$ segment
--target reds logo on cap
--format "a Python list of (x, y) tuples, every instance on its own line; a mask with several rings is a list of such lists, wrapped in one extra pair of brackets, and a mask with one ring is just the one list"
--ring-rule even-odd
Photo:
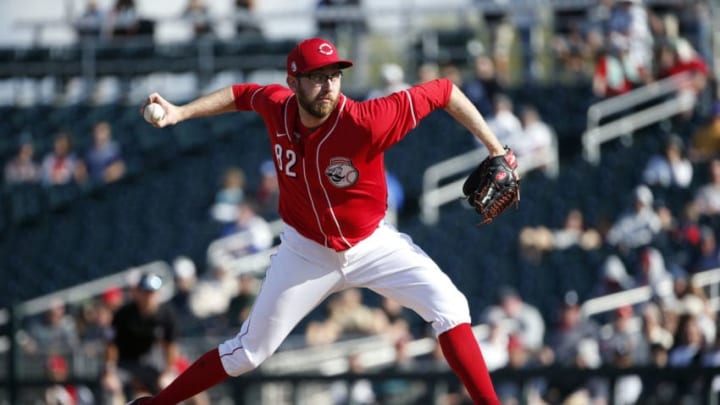
[(334, 52), (333, 46), (327, 43), (322, 43), (318, 48), (318, 52), (319, 52), (324, 55), (328, 56), (333, 54)]

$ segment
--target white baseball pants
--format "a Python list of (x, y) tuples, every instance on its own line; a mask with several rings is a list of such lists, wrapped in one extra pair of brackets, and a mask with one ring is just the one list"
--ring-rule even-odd
[(470, 315), (467, 300), (447, 276), (409, 237), (387, 224), (381, 224), (371, 236), (346, 251), (336, 252), (300, 235), (296, 230), (286, 224), (281, 235), (281, 245), (271, 259), (271, 263), (251, 312), (236, 336), (220, 344), (219, 351), (224, 369), (230, 376), (237, 376), (254, 369), (276, 350), (291, 331), (307, 314), (330, 295), (348, 288), (364, 287), (390, 298), (413, 310), (432, 325), (436, 336), (462, 323), (470, 323)]

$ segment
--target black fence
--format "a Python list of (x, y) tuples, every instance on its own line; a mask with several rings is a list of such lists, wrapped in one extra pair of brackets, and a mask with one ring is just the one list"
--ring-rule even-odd
[[(616, 394), (624, 395), (623, 379), (629, 378), (639, 382), (642, 389), (634, 404), (656, 404), (711, 405), (718, 404), (718, 390), (713, 388), (713, 382), (720, 374), (720, 368), (692, 366), (679, 368), (633, 367), (626, 368), (606, 367), (595, 369), (585, 369), (550, 367), (519, 369), (507, 368), (491, 373), (498, 394), (506, 399), (512, 398), (521, 404), (526, 403), (535, 389), (550, 404), (560, 404), (573, 394), (583, 391), (606, 399), (608, 405), (618, 404)], [(258, 371), (236, 378), (231, 378), (221, 385), (210, 390), (210, 399), (242, 405), (307, 403), (309, 393), (325, 393), (338, 386), (351, 387), (361, 382), (374, 389), (378, 404), (418, 404), (429, 405), (440, 403), (448, 395), (461, 395), (462, 388), (454, 374), (438, 363), (431, 366), (418, 366), (403, 370), (393, 368), (376, 372), (342, 374), (330, 376), (319, 373), (310, 373), (283, 375), (264, 374)], [(97, 399), (102, 398), (100, 378), (71, 376), (67, 380), (59, 381), (44, 377), (8, 378), (7, 370), (0, 374), (0, 402), (13, 404), (32, 403), (33, 398), (42, 398), (43, 392), (55, 384), (80, 385), (91, 391)]]
[(98, 39), (84, 40), (76, 44), (64, 46), (5, 47), (0, 49), (0, 79), (56, 77), (60, 79), (74, 77), (94, 78), (108, 76), (139, 76), (160, 72), (174, 73), (193, 72), (210, 75), (218, 72), (230, 70), (247, 71), (262, 69), (284, 69), (287, 54), (297, 42), (295, 39), (268, 39), (258, 35), (239, 35), (231, 39), (201, 38), (196, 40), (172, 43), (155, 43), (152, 36), (139, 36), (128, 38), (105, 40)]

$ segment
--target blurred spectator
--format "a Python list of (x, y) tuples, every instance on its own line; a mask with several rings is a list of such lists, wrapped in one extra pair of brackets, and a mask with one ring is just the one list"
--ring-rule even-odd
[(78, 326), (78, 332), (84, 351), (92, 355), (101, 355), (107, 341), (112, 338), (113, 331), (112, 327), (113, 311), (109, 305), (107, 305), (103, 299), (97, 299), (89, 302), (82, 306)]
[(624, 213), (620, 215), (612, 225), (606, 236), (607, 243), (619, 249), (622, 254), (630, 254), (634, 249), (642, 247), (651, 243), (660, 230), (661, 223), (659, 218), (653, 208), (653, 195), (651, 190), (645, 185), (641, 185), (636, 187), (633, 193), (633, 199), (631, 208)]
[(478, 5), (481, 12), (480, 18), (482, 26), (484, 29), (484, 43), (487, 44), (488, 50), (491, 54), (501, 49), (505, 51), (512, 40), (512, 29), (509, 23), (509, 7), (501, 0), (474, 0)]
[(81, 182), (85, 180), (87, 176), (86, 170), (82, 161), (78, 159), (72, 149), (71, 136), (69, 132), (61, 131), (55, 135), (53, 150), (44, 157), (41, 168), (42, 183), (49, 186), (69, 184), (74, 181)]
[[(340, 339), (342, 332), (339, 325), (329, 321), (326, 319), (321, 320), (312, 320), (306, 325), (304, 333), (306, 345), (310, 347), (315, 347), (333, 343)], [(329, 304), (327, 310), (330, 311)]]
[(253, 14), (256, 12), (256, 0), (235, 0), (235, 8), (237, 21), (236, 22), (236, 34), (240, 35), (247, 34), (262, 34), (262, 30)]
[[(648, 374), (643, 379), (643, 390), (640, 403), (649, 404), (667, 405), (680, 403), (676, 396), (678, 382), (672, 379), (668, 379), (659, 377), (655, 374)], [(660, 370), (665, 369), (668, 365), (668, 352), (669, 348), (659, 343), (653, 343), (650, 347), (650, 366)]]
[(264, 218), (268, 220), (274, 219), (278, 216), (279, 190), (275, 166), (273, 160), (266, 160), (261, 163), (259, 170), (260, 174), (260, 182), (258, 188), (255, 190), (254, 197), (257, 204), (257, 212)]
[(385, 174), (388, 190), (387, 211), (385, 220), (397, 227), (398, 223), (399, 215), (404, 205), (405, 199), (403, 185), (395, 175), (386, 169)]
[[(351, 380), (353, 382), (338, 381), (331, 384), (328, 390), (331, 398), (331, 405), (343, 405), (347, 404), (360, 405), (372, 405), (377, 404), (375, 392), (371, 381), (364, 378)], [(365, 373), (366, 369), (361, 360), (360, 352), (353, 352), (347, 358), (349, 374), (358, 374)]]
[[(427, 403), (422, 401), (428, 390), (427, 385), (420, 381), (414, 381), (401, 378), (396, 379), (386, 379), (374, 385), (378, 403), (383, 404), (396, 404)], [(421, 363), (414, 357), (409, 352), (408, 346), (410, 342), (407, 336), (403, 336), (394, 341), (394, 348), (395, 354), (393, 362), (382, 371), (403, 373), (404, 372), (415, 372), (421, 367)]]
[(639, 270), (636, 283), (637, 286), (650, 286), (654, 298), (660, 301), (661, 305), (668, 306), (675, 305), (677, 297), (675, 297), (673, 289), (673, 279), (672, 275), (667, 268), (663, 257), (659, 250), (653, 247), (645, 247), (640, 251), (639, 258)]
[(653, 4), (648, 9), (648, 20), (650, 31), (654, 39), (655, 49), (658, 45), (676, 38), (680, 35), (678, 27), (678, 20), (677, 18), (678, 10), (676, 9), (677, 5), (661, 5)]
[(487, 323), (492, 319), (499, 319), (503, 324), (508, 335), (517, 335), (520, 339), (523, 345), (531, 352), (536, 352), (541, 349), (545, 332), (545, 323), (538, 309), (534, 306), (524, 301), (517, 291), (513, 288), (509, 286), (504, 286), (499, 289), (498, 294), (498, 304), (490, 307), (485, 310), (481, 317), (482, 321)]
[(423, 62), (418, 66), (417, 71), (417, 78), (416, 83), (419, 84), (424, 83), (440, 78), (440, 72), (439, 67), (437, 63), (431, 62)]
[(570, 32), (566, 35), (556, 35), (552, 44), (556, 58), (559, 62), (561, 70), (553, 72), (555, 79), (563, 79), (570, 83), (587, 80), (590, 75), (589, 69), (590, 63), (603, 47), (603, 43), (596, 31), (590, 31), (586, 36), (579, 27), (574, 26)]
[(495, 69), (493, 59), (484, 54), (476, 55), (473, 61), (473, 74), (471, 78), (463, 83), (462, 89), (467, 96), (484, 117), (488, 118), (494, 116), (494, 109), (493, 102), (497, 94), (501, 93), (504, 89), (503, 85), (498, 81), (495, 75)]
[(692, 295), (692, 287), (687, 273), (681, 273), (676, 275), (674, 282), (673, 289), (675, 296), (680, 299), (677, 306), (671, 307), (662, 306), (661, 309), (663, 313), (666, 328), (674, 335), (676, 331), (678, 319), (681, 312), (685, 311), (683, 300), (687, 296)]
[(230, 329), (235, 329), (239, 328), (249, 315), (258, 293), (258, 280), (253, 274), (247, 273), (242, 273), (237, 277), (238, 289), (238, 293), (230, 300), (228, 312), (228, 325)]
[(139, 16), (135, 0), (116, 0), (109, 14), (109, 23), (111, 35), (114, 38), (122, 38), (137, 35), (141, 33), (141, 20)]
[(670, 251), (672, 252), (671, 259), (680, 266), (689, 270), (692, 255), (698, 250), (701, 236), (701, 227), (699, 223), (699, 215), (694, 203), (691, 201), (682, 206), (682, 213), (675, 222), (672, 228), (667, 233), (667, 240)]
[(102, 304), (108, 307), (113, 313), (123, 305), (125, 304), (125, 291), (120, 287), (109, 287), (103, 291), (101, 298), (102, 300)]
[[(163, 284), (162, 278), (153, 273), (143, 273), (132, 289), (130, 301), (119, 308), (114, 314), (112, 322), (113, 330), (113, 337), (107, 344), (105, 359), (105, 365), (102, 381), (106, 394), (115, 399), (128, 400), (136, 389), (138, 381), (145, 382), (145, 388), (152, 393), (157, 389), (157, 381), (162, 375), (172, 376), (176, 375), (175, 362), (178, 356), (178, 347), (175, 341), (177, 326), (174, 314), (169, 306), (160, 302), (159, 292)], [(161, 354), (160, 359), (156, 355), (158, 349)], [(146, 378), (149, 373), (151, 377)]]
[(716, 311), (711, 301), (707, 296), (703, 288), (696, 286), (691, 283), (687, 292), (682, 298), (677, 310), (682, 314), (690, 314), (696, 319), (698, 326), (705, 342), (702, 349), (705, 350), (708, 344), (714, 341), (717, 333), (717, 328)]
[(226, 224), (234, 222), (237, 218), (237, 207), (245, 198), (246, 177), (243, 170), (237, 167), (229, 167), (223, 172), (221, 188), (216, 193), (213, 204), (211, 208), (211, 215), (212, 219), (221, 223)]
[(395, 63), (385, 63), (380, 68), (380, 74), (382, 83), (382, 87), (371, 90), (366, 99), (372, 99), (388, 95), (398, 91), (405, 90), (411, 86), (405, 80), (404, 72), (401, 66)]
[(424, 321), (413, 312), (408, 310), (395, 300), (383, 296), (379, 311), (387, 318), (388, 322), (387, 331), (392, 339), (408, 338), (414, 335), (424, 335), (423, 331), (416, 330), (417, 323), (422, 322), (424, 327)]
[[(521, 122), (513, 111), (513, 103), (509, 96), (502, 94), (497, 94), (494, 100), (494, 114), (487, 121), (488, 126), (496, 135), (501, 144), (507, 145), (514, 149), (521, 138), (523, 130)], [(479, 146), (481, 144), (477, 141)]]
[(54, 384), (45, 389), (44, 395), (45, 397), (44, 405), (92, 405), (97, 403), (94, 394), (90, 388), (84, 385), (69, 383), (68, 381), (70, 374), (67, 361), (64, 356), (53, 354), (47, 360), (46, 367), (47, 377)]
[(652, 53), (653, 39), (650, 30), (647, 8), (642, 4), (642, 0), (618, 0), (612, 10), (609, 22), (609, 42), (627, 50), (627, 58), (625, 61), (633, 69), (648, 75), (652, 62)]
[(191, 23), (193, 32), (195, 38), (199, 38), (211, 35), (213, 34), (212, 25), (210, 18), (209, 10), (204, 0), (189, 0), (185, 9), (183, 12), (182, 17)]
[(387, 329), (388, 321), (382, 312), (375, 310), (363, 303), (362, 294), (361, 290), (355, 288), (351, 288), (341, 292), (334, 298), (329, 306), (330, 310), (328, 320), (340, 326), (342, 335), (348, 336), (377, 334), (383, 332)]
[(178, 256), (173, 260), (172, 264), (175, 281), (175, 292), (169, 302), (175, 315), (178, 327), (178, 335), (185, 336), (200, 333), (201, 321), (195, 315), (190, 304), (191, 296), (197, 284), (196, 264), (189, 257), (183, 256)]
[(579, 80), (586, 81), (590, 76), (589, 71), (590, 63), (604, 46), (608, 30), (611, 11), (615, 0), (600, 0), (586, 8), (569, 7), (556, 9), (553, 23), (556, 27), (552, 41), (552, 47), (559, 62), (561, 70), (556, 69), (552, 73), (556, 78), (560, 75), (567, 77), (570, 84)]
[(440, 77), (448, 79), (459, 88), (463, 87), (464, 80), (463, 75), (459, 67), (455, 63), (451, 62), (445, 62), (440, 64)]
[(95, 124), (92, 135), (93, 139), (93, 144), (86, 156), (85, 161), (89, 177), (93, 181), (99, 183), (111, 183), (118, 180), (124, 175), (126, 167), (122, 155), (120, 147), (112, 138), (112, 129), (109, 123), (104, 120)]
[(720, 247), (717, 242), (715, 231), (710, 226), (702, 226), (700, 229), (699, 243), (696, 249), (692, 251), (688, 267), (688, 272), (692, 274), (703, 271), (720, 268)]
[[(498, 311), (488, 315), (486, 322), (488, 329), (487, 335), (478, 341), (487, 367), (490, 372), (506, 367), (509, 360), (508, 347), (510, 336), (503, 322), (502, 316)], [(519, 337), (514, 336), (520, 345)]]
[(222, 243), (225, 254), (231, 255), (236, 257), (252, 253), (260, 252), (272, 247), (274, 240), (273, 234), (269, 224), (264, 218), (257, 214), (254, 202), (244, 200), (237, 205), (237, 217), (235, 221), (225, 226), (220, 236), (226, 240)]
[[(514, 42), (519, 46), (521, 59), (520, 64), (522, 67), (522, 77), (524, 81), (531, 82), (539, 78), (540, 67), (536, 60), (535, 52), (537, 47), (541, 40), (542, 33), (538, 30), (539, 23), (541, 18), (540, 14), (542, 8), (547, 7), (544, 1), (512, 0), (505, 7), (509, 7), (510, 13), (509, 21), (513, 29), (509, 32), (516, 34), (520, 37), (513, 41), (514, 37), (509, 39)], [(511, 53), (510, 48), (505, 51)]]
[(352, 288), (343, 291), (329, 298), (326, 304), (327, 314), (325, 319), (309, 322), (305, 331), (305, 337), (308, 345), (315, 346), (334, 342), (340, 339), (383, 333), (388, 330), (388, 320), (382, 312), (373, 309), (363, 303), (362, 294), (359, 289)]
[(593, 228), (586, 226), (582, 212), (578, 209), (570, 209), (566, 216), (562, 228), (552, 231), (553, 248), (558, 249), (566, 249), (576, 245), (585, 250), (591, 250), (599, 248), (601, 244), (601, 237), (598, 231)]
[(653, 345), (661, 345), (665, 350), (669, 350), (673, 343), (673, 336), (671, 332), (665, 328), (663, 314), (659, 305), (653, 302), (649, 302), (644, 304), (641, 310), (642, 324), (642, 330), (644, 337), (645, 346), (643, 350), (647, 351), (651, 364), (655, 361), (651, 358), (656, 355), (653, 351)]
[(683, 73), (690, 73), (689, 81), (681, 84), (685, 90), (689, 91), (695, 96), (703, 91), (707, 88), (708, 80), (711, 73), (707, 62), (699, 55), (688, 41), (682, 38), (675, 38), (669, 43), (664, 43), (659, 46), (658, 56), (656, 57), (657, 71), (656, 76), (660, 79)]
[[(532, 378), (527, 381), (520, 383), (513, 381), (505, 381), (501, 380), (496, 383), (496, 391), (502, 404), (514, 404), (525, 403), (529, 405), (541, 405), (545, 403), (541, 400), (546, 388), (546, 381), (542, 378)], [(534, 368), (538, 366), (536, 359), (528, 351), (517, 336), (509, 336), (507, 346), (508, 360), (506, 368), (512, 370), (524, 370)]]
[(615, 4), (615, 0), (600, 0), (593, 5), (588, 9), (586, 14), (584, 31), (589, 34), (596, 32), (602, 37), (609, 35), (610, 29), (610, 22)]
[[(720, 367), (720, 333), (717, 333), (711, 344), (704, 351), (701, 360), (701, 365), (705, 367)], [(718, 393), (720, 390), (720, 376), (715, 375), (710, 383), (712, 392), (711, 397), (717, 398)]]
[[(198, 281), (190, 296), (190, 303), (193, 313), (199, 318), (204, 319), (221, 316), (225, 316), (229, 307), (230, 301), (237, 293), (237, 282), (234, 276), (227, 268), (227, 263), (211, 261), (210, 265), (211, 267)], [(209, 321), (211, 324), (214, 320)]]
[(602, 243), (602, 238), (598, 231), (585, 225), (584, 221), (584, 217), (581, 211), (577, 209), (570, 209), (567, 214), (561, 228), (553, 229), (541, 225), (536, 227), (528, 226), (521, 229), (519, 236), (519, 241), (522, 253), (525, 258), (533, 262), (539, 262), (545, 252), (552, 250), (562, 250), (577, 246), (584, 250), (593, 250), (599, 248)]
[(704, 162), (720, 155), (720, 101), (716, 101), (713, 105), (710, 120), (706, 123), (701, 124), (692, 135), (689, 151), (690, 158), (694, 161), (699, 162)]
[[(601, 377), (588, 377), (578, 372), (577, 375), (570, 375), (566, 374), (561, 377), (551, 378), (548, 380), (546, 393), (543, 398), (547, 403), (554, 404), (604, 404), (608, 395), (608, 389), (607, 384)], [(598, 369), (602, 364), (597, 339), (582, 339), (578, 344), (576, 348), (574, 366), (578, 370)]]
[(706, 220), (711, 220), (720, 213), (720, 158), (715, 158), (710, 161), (708, 166), (710, 178), (709, 182), (700, 186), (695, 193), (694, 200), (694, 204), (698, 214), (701, 217), (701, 221)]
[(34, 147), (29, 135), (24, 134), (20, 136), (20, 142), (16, 155), (5, 164), (4, 171), (4, 176), (6, 185), (10, 185), (28, 183), (36, 183), (40, 182), (41, 172), (40, 166), (34, 160)]
[(642, 350), (645, 345), (644, 337), (640, 329), (634, 326), (634, 321), (635, 309), (630, 305), (625, 305), (618, 308), (613, 312), (613, 316), (611, 324), (605, 325), (600, 329), (599, 338), (600, 352), (603, 362), (607, 364), (612, 364), (617, 354), (616, 351), (620, 349), (632, 354), (632, 363), (639, 365), (643, 365), (647, 363), (647, 353)]
[(30, 352), (70, 354), (79, 349), (79, 335), (75, 319), (67, 313), (66, 302), (58, 298), (51, 301), (48, 308), (41, 318), (30, 323), (27, 330), (30, 340), (25, 346), (25, 349)]
[(100, 6), (97, 0), (87, 0), (85, 8), (82, 14), (75, 23), (75, 28), (80, 39), (95, 40), (99, 39), (105, 35), (107, 13)]
[(673, 134), (667, 138), (664, 145), (662, 154), (653, 155), (648, 161), (643, 171), (642, 176), (644, 182), (649, 185), (654, 186), (687, 188), (691, 184), (693, 176), (693, 166), (689, 159), (685, 156), (683, 139), (678, 136)]
[(678, 15), (679, 31), (699, 52), (705, 60), (711, 61), (713, 57), (712, 44), (712, 32), (714, 12), (710, 2), (699, 0), (692, 0), (681, 4), (678, 8)]
[(548, 124), (543, 121), (536, 108), (530, 105), (525, 105), (522, 110), (521, 115), (522, 133), (515, 144), (514, 149), (518, 158), (526, 162), (538, 162), (542, 163), (542, 168), (553, 162), (557, 153), (555, 145), (555, 135), (554, 131)]
[(624, 44), (610, 44), (598, 51), (599, 53), (595, 59), (595, 65), (592, 80), (593, 94), (599, 98), (608, 98), (627, 93), (646, 80), (646, 73), (633, 64), (630, 60), (628, 45)]
[[(642, 380), (637, 374), (625, 374), (618, 377), (614, 382), (612, 404), (621, 405), (635, 405), (643, 390)], [(637, 350), (630, 339), (622, 339), (616, 341), (612, 351), (612, 358), (610, 365), (620, 370), (630, 368), (637, 366), (633, 354), (633, 350)]]
[(601, 273), (600, 281), (596, 286), (593, 296), (599, 296), (616, 293), (622, 291), (635, 287), (633, 278), (628, 274), (627, 269), (620, 257), (612, 253), (611, 255), (607, 256), (600, 269)]
[(686, 313), (680, 316), (678, 326), (673, 345), (670, 351), (668, 361), (668, 365), (672, 367), (684, 367), (701, 364), (703, 351), (706, 341), (699, 324), (697, 317), (690, 313)]
[[(654, 204), (655, 208), (655, 211), (660, 221), (660, 231), (655, 238), (654, 244), (662, 253), (668, 257), (669, 261), (669, 268), (684, 265), (677, 261), (678, 257), (672, 249), (676, 248), (674, 239), (678, 228), (679, 221), (674, 215), (670, 207), (663, 200), (659, 200)], [(678, 259), (685, 260), (681, 255)], [(672, 194), (675, 190), (671, 190)]]
[(552, 364), (560, 366), (571, 367), (575, 366), (578, 345), (585, 339), (590, 339), (594, 340), (598, 339), (599, 325), (591, 319), (585, 317), (581, 314), (578, 294), (572, 290), (565, 293), (556, 324), (549, 329), (546, 340), (548, 347), (551, 351), (553, 360)]

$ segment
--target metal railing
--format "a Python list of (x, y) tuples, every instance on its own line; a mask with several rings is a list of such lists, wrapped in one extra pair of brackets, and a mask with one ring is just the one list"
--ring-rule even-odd
[(101, 295), (106, 289), (119, 287), (123, 288), (133, 286), (143, 272), (154, 272), (163, 279), (163, 285), (159, 292), (162, 301), (168, 300), (175, 293), (174, 276), (171, 266), (167, 262), (161, 261), (155, 261), (137, 267), (133, 267), (117, 273), (55, 292), (33, 299), (24, 302), (16, 306), (16, 314), (24, 316), (30, 316), (42, 313), (50, 308), (53, 302), (59, 300), (69, 303), (75, 303)]
[[(607, 99), (594, 104), (588, 109), (587, 118), (587, 130), (582, 134), (583, 153), (586, 160), (595, 164), (599, 162), (601, 145), (616, 138), (621, 137), (627, 142), (631, 141), (633, 131), (661, 121), (678, 114), (689, 111), (694, 107), (696, 100), (694, 93), (687, 90), (686, 85), (691, 79), (690, 73), (682, 73), (642, 87), (625, 94)], [(601, 120), (612, 115), (629, 111), (638, 106), (651, 102), (655, 101), (654, 105), (626, 115), (606, 123), (601, 124)]]
[[(649, 301), (653, 298), (654, 292), (650, 286), (644, 286), (590, 299), (584, 302), (581, 307), (581, 312), (585, 317), (589, 317), (610, 311), (628, 305), (634, 305)], [(720, 310), (720, 268), (696, 273), (689, 279), (692, 286), (706, 289), (710, 306), (716, 311)]]

